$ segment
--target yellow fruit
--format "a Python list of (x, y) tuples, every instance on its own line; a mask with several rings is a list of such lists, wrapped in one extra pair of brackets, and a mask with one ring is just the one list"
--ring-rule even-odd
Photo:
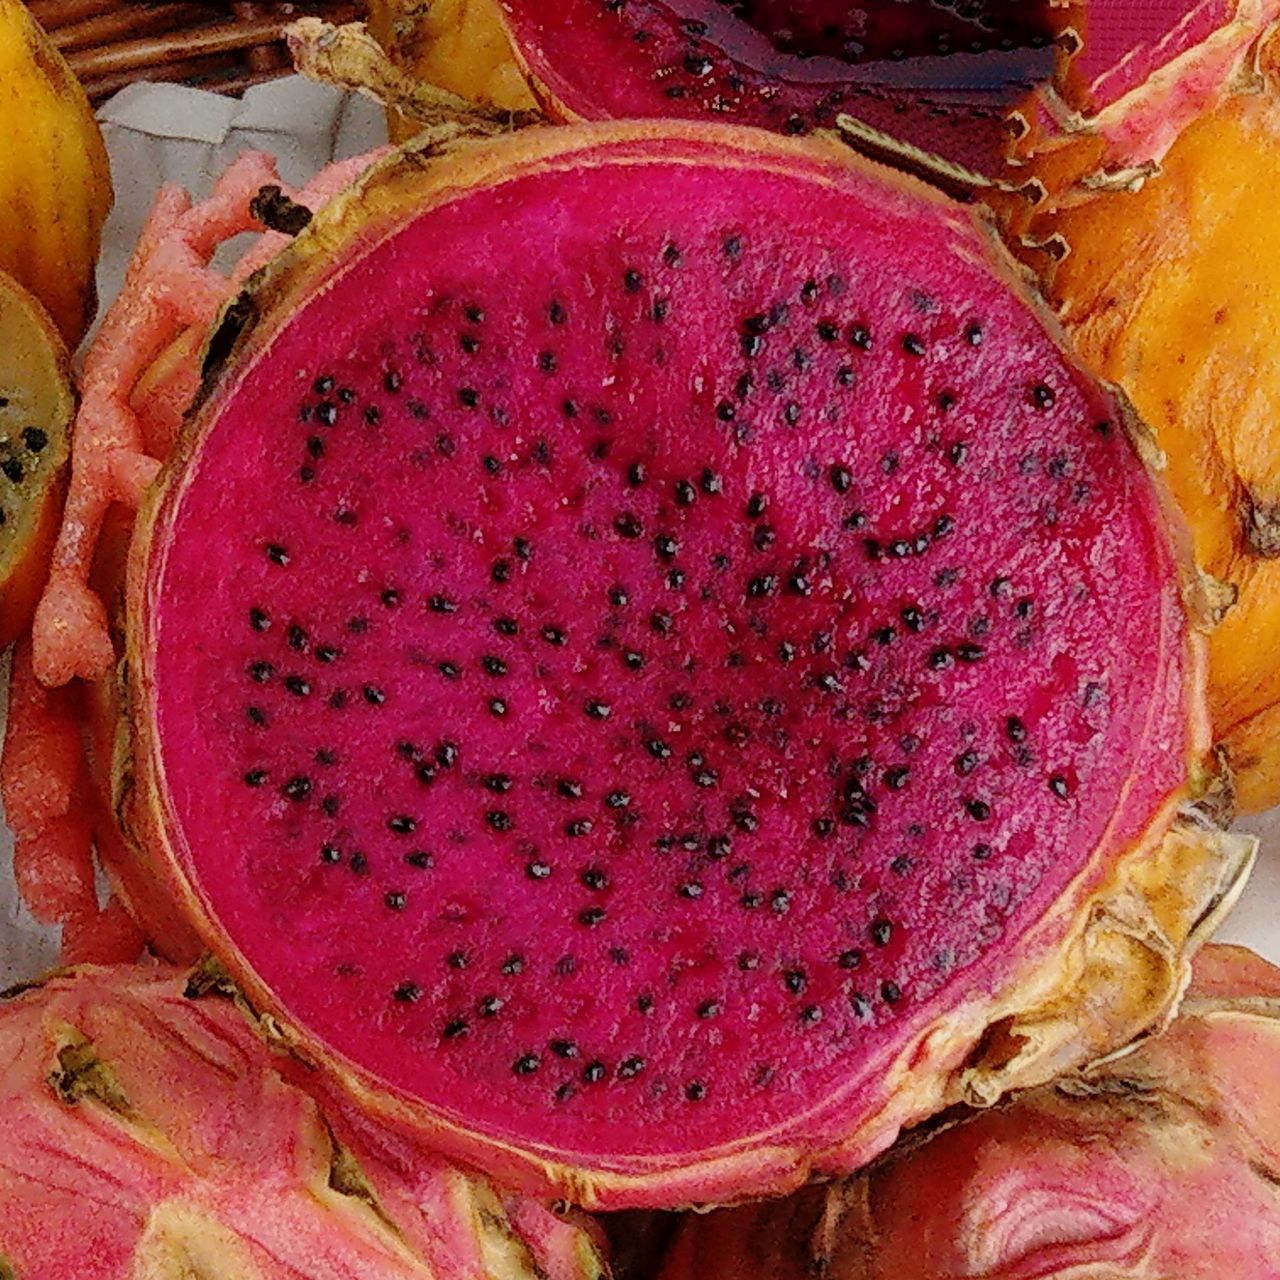
[[(395, 65), (416, 78), (484, 105), (515, 111), (537, 107), (510, 49), (497, 0), (370, 0), (368, 23), (371, 32), (388, 53)], [(388, 113), (393, 141), (403, 141), (417, 133), (417, 127), (392, 110)]]
[(0, 272), (0, 649), (6, 647), (26, 626), (46, 577), (48, 555), (58, 526), (74, 402), (68, 376), (66, 351), (47, 314), (34, 297), (9, 277)]
[(70, 348), (77, 345), (92, 319), (95, 306), (94, 277), (102, 225), (113, 202), (109, 171), (103, 140), (84, 91), (54, 45), (31, 16), (22, 0), (0, 0), (0, 267), (40, 298)]
[(1168, 457), (1168, 481), (1192, 528), (1197, 559), (1205, 571), (1235, 586), (1239, 598), (1210, 639), (1210, 698), (1214, 729), (1234, 768), (1240, 809), (1253, 812), (1280, 802), (1280, 355), (1280, 240), (1275, 203), (1280, 185), (1280, 84), (1271, 79), (1263, 91), (1239, 94), (1185, 131), (1166, 157), (1161, 173), (1136, 193), (1099, 195), (1058, 213), (1051, 225), (1072, 247), (1052, 278), (1051, 293), (1081, 354), (1099, 373), (1123, 386)]

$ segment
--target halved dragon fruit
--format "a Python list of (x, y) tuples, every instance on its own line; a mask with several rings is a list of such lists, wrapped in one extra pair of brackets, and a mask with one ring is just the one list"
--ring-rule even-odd
[(83, 968), (20, 990), (0, 1002), (0, 1133), (0, 1274), (30, 1280), (226, 1277), (248, 1280), (403, 1280), (425, 1276), (475, 1280), (600, 1280), (608, 1273), (591, 1234), (534, 1202), (503, 1196), (488, 1183), (404, 1146), (354, 1113), (319, 1105), (228, 998), (188, 996), (177, 970)]
[(1189, 999), (1169, 1032), (1133, 1053), (905, 1147), (856, 1180), (754, 1210), (734, 1211), (688, 1222), (661, 1271), (661, 1280), (802, 1280), (829, 1273), (847, 1280), (1059, 1280), (1086, 1276), (1100, 1280), (1274, 1280), (1280, 1250), (1280, 972), (1243, 949), (1213, 946), (1202, 953)]
[(1036, 85), (1052, 78), (1070, 12), (1044, 0), (992, 0), (956, 5), (933, 0), (881, 0), (854, 6), (842, 0), (737, 0), (730, 4), (701, 0), (501, 0), (516, 56), (525, 66), (535, 93), (555, 116), (582, 119), (645, 117), (702, 118), (754, 125), (795, 134), (833, 125), (843, 112), (896, 138), (985, 173), (1001, 171), (1011, 142), (1008, 114)]
[(631, 125), (538, 130), (478, 146), (408, 150), (333, 203), (229, 310), (210, 344), (206, 393), (143, 520), (132, 566), (127, 633), (133, 759), (118, 788), (127, 829), (171, 879), (211, 947), (311, 1056), (334, 1064), (367, 1106), (510, 1181), (594, 1207), (725, 1201), (859, 1166), (909, 1124), (957, 1100), (987, 1100), (1120, 1045), (1161, 1016), (1182, 987), (1185, 952), (1240, 881), (1251, 848), (1177, 816), (1206, 780), (1197, 604), (1122, 407), (1073, 365), (980, 220), (933, 193), (830, 147), (744, 130)]

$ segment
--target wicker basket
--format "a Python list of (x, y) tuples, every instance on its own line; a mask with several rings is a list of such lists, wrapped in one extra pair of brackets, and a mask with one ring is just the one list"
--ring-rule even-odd
[(287, 73), (291, 66), (280, 34), (284, 26), (301, 15), (316, 14), (338, 23), (360, 16), (360, 0), (298, 0), (268, 3), (249, 0), (152, 0), (140, 4), (117, 0), (28, 0), (30, 8), (58, 45), (95, 102), (139, 80), (180, 82), (231, 94)]

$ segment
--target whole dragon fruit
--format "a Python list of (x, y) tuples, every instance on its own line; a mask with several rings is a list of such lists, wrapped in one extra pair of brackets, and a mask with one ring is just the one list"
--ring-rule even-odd
[(1117, 1046), (1159, 1017), (1182, 986), (1185, 950), (1236, 885), (1250, 850), (1176, 815), (1205, 782), (1194, 599), (1121, 407), (1072, 365), (971, 213), (829, 147), (736, 130), (641, 125), (540, 131), (468, 148), (410, 150), (334, 201), (229, 310), (211, 343), (205, 396), (144, 518), (133, 564), (127, 632), (132, 748), (117, 788), (127, 831), (171, 881), (208, 943), (307, 1052), (334, 1065), (370, 1108), (521, 1186), (608, 1206), (728, 1200), (859, 1166), (908, 1124), (960, 1099), (987, 1100)]
[(855, 1180), (761, 1208), (721, 1213), (687, 1223), (661, 1271), (661, 1280), (806, 1280), (816, 1274), (848, 1280), (1053, 1280), (1087, 1276), (1092, 1280), (1274, 1280), (1280, 1253), (1280, 1129), (1277, 1123), (1280, 1069), (1280, 972), (1244, 950), (1213, 946), (1203, 953), (1189, 997), (1171, 1030), (1133, 1052), (936, 1134), (913, 1140)]
[(184, 979), (172, 969), (86, 967), (10, 993), (0, 1002), (0, 1101), (0, 1275), (30, 1280), (235, 1277), (239, 1280), (602, 1280), (607, 1271), (591, 1235), (534, 1202), (503, 1197), (485, 1182), (413, 1150), (353, 1113), (320, 1105), (308, 1090), (315, 1076), (273, 1052), (229, 998), (184, 994)]

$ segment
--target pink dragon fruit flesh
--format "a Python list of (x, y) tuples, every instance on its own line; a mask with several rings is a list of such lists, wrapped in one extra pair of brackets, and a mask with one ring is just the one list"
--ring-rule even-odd
[(815, 1275), (865, 1280), (1275, 1280), (1280, 1260), (1280, 972), (1239, 948), (1210, 947), (1181, 1014), (1169, 1032), (1134, 1052), (921, 1141), (913, 1141), (857, 1179), (756, 1210), (725, 1212), (685, 1226), (661, 1271), (661, 1280), (806, 1280)]
[(322, 1109), (229, 998), (189, 998), (182, 975), (168, 968), (82, 968), (10, 994), (0, 1004), (0, 1275), (15, 1280), (223, 1280), (601, 1280), (608, 1273), (590, 1234), (533, 1201), (505, 1198), (486, 1182), (415, 1150), (340, 1107)]
[(960, 1099), (986, 1100), (1122, 1044), (1164, 1013), (1185, 980), (1184, 954), (1241, 878), (1251, 848), (1179, 815), (1206, 780), (1198, 604), (1175, 547), (1175, 527), (1110, 395), (1074, 366), (986, 227), (970, 211), (831, 145), (749, 130), (639, 124), (528, 130), (509, 140), (400, 154), (330, 205), (230, 309), (211, 343), (206, 393), (140, 522), (128, 587), (128, 700), (136, 736), (119, 790), (127, 832), (165, 872), (220, 960), (309, 1056), (332, 1064), (368, 1107), (516, 1185), (596, 1208), (722, 1202), (859, 1166), (908, 1124)]
[(982, 172), (1002, 170), (1011, 137), (1006, 116), (1033, 86), (1053, 78), (1069, 13), (1046, 0), (992, 0), (958, 5), (929, 0), (880, 0), (856, 6), (840, 0), (737, 0), (730, 4), (701, 0), (501, 0), (513, 45), (537, 94), (555, 114), (584, 119), (643, 117), (706, 118), (765, 127), (793, 134), (831, 126), (843, 112), (903, 140)]

